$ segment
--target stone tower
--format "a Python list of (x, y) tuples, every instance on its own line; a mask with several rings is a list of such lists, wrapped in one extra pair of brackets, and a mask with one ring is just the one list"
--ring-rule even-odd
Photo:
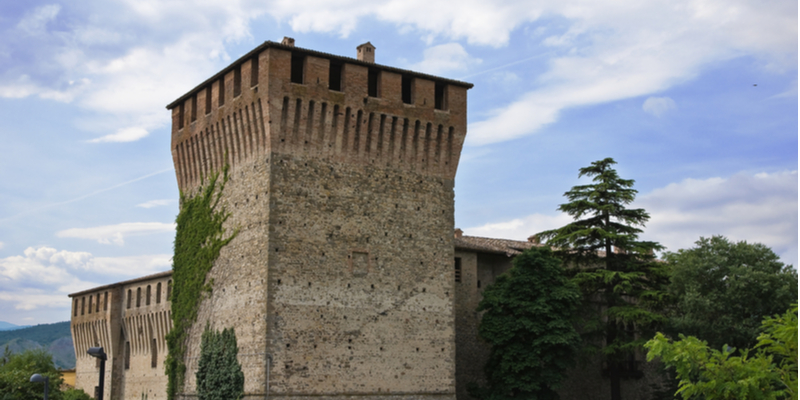
[(172, 153), (180, 191), (194, 196), (207, 177), (228, 163), (231, 177), (224, 190), (221, 203), (231, 214), (225, 225), (240, 232), (223, 250), (206, 280), (214, 283), (211, 295), (201, 303), (197, 320), (189, 335), (185, 394), (193, 395), (201, 332), (207, 323), (219, 330), (233, 326), (239, 343), (239, 359), (245, 374), (245, 398), (342, 398), (455, 399), (454, 226), (454, 178), (466, 132), (466, 94), (471, 84), (375, 64), (375, 47), (368, 43), (359, 47), (357, 60), (296, 47), (288, 37), (281, 43), (265, 42), (166, 107), (172, 111)]

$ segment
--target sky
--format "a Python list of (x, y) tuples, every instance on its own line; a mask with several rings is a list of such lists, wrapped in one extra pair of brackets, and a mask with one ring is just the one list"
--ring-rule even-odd
[(377, 63), (475, 83), (468, 95), (468, 132), (456, 179), (456, 225), (470, 235), (518, 239), (571, 222), (556, 210), (567, 190), (589, 180), (577, 177), (579, 168), (611, 156), (622, 179), (634, 179), (638, 195), (634, 205), (650, 212), (642, 239), (658, 241), (670, 251), (691, 247), (701, 237), (719, 236), (770, 246), (785, 264), (798, 265), (798, 3), (794, 0), (651, 0), (644, 2), (610, 0), (508, 1), (463, 0), (458, 3), (438, 0), (200, 0), (189, 2), (162, 0), (86, 0), (78, 1), (0, 1), (0, 320), (25, 325), (69, 320), (69, 293), (170, 269), (179, 194), (170, 152), (170, 114), (164, 107), (262, 42), (292, 36), (301, 47), (355, 58), (357, 45), (370, 41), (376, 48)]

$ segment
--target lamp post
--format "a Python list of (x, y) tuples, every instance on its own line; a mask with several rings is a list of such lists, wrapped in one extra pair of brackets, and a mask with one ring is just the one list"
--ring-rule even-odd
[(96, 389), (95, 400), (103, 400), (104, 388), (105, 362), (107, 360), (107, 356), (104, 351), (103, 347), (92, 347), (88, 349), (87, 353), (93, 357), (100, 359), (100, 368), (99, 385)]
[(30, 382), (44, 382), (44, 400), (48, 400), (49, 378), (50, 377), (44, 376), (43, 376), (37, 373), (37, 374), (32, 375), (30, 379)]

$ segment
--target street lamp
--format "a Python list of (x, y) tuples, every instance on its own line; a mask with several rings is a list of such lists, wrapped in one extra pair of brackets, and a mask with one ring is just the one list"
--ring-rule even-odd
[(48, 395), (49, 377), (40, 375), (41, 374), (35, 374), (30, 377), (30, 382), (44, 382), (44, 400), (48, 400)]
[(93, 357), (100, 359), (100, 368), (99, 385), (96, 389), (95, 396), (95, 400), (103, 400), (104, 388), (105, 362), (107, 360), (107, 356), (104, 351), (103, 347), (92, 347), (88, 349), (87, 353)]

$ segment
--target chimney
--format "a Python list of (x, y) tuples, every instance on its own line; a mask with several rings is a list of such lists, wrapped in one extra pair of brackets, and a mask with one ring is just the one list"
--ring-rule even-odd
[(375, 48), (369, 41), (357, 47), (357, 59), (364, 62), (375, 63)]
[(454, 232), (454, 238), (461, 238), (463, 234), (463, 231), (461, 229), (457, 228), (456, 228)]
[(295, 39), (288, 37), (284, 37), (281, 43), (283, 45), (293, 47), (295, 46)]

